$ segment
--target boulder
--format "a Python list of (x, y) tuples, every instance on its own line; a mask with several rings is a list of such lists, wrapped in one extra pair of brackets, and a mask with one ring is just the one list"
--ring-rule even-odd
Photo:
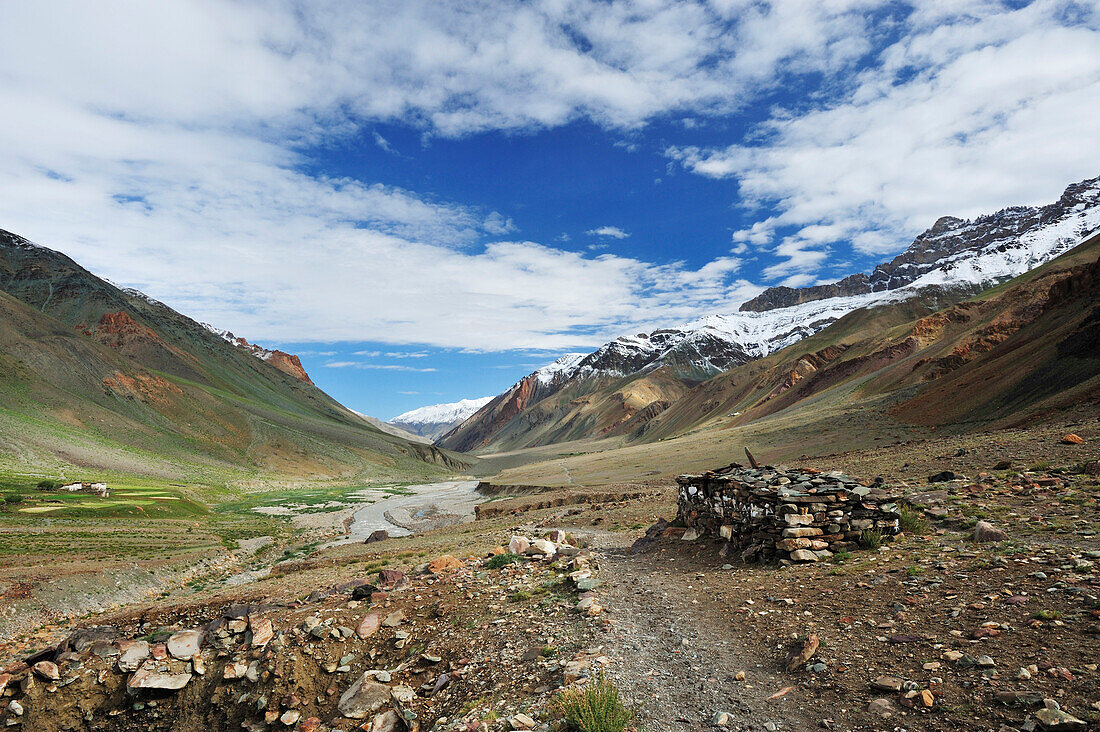
[(531, 544), (529, 540), (525, 537), (517, 535), (513, 535), (510, 540), (508, 546), (509, 552), (522, 555), (527, 551)]
[(996, 542), (1005, 540), (1007, 536), (1003, 530), (986, 521), (979, 520), (975, 526), (973, 537), (974, 541), (979, 543), (990, 542)]
[(536, 553), (548, 556), (553, 556), (556, 554), (557, 550), (553, 543), (544, 539), (536, 539), (532, 541), (527, 553)]
[(369, 673), (365, 673), (340, 696), (337, 706), (338, 711), (345, 717), (353, 719), (364, 719), (376, 712), (390, 701), (390, 687), (375, 681)]
[(368, 732), (400, 732), (404, 727), (397, 712), (392, 709), (377, 715), (372, 719)]
[(387, 530), (380, 529), (371, 533), (363, 543), (365, 544), (369, 544), (389, 539), (390, 538)]
[(1072, 433), (1065, 435), (1061, 440), (1061, 444), (1072, 445), (1079, 445), (1084, 443), (1084, 440), (1079, 435)]
[(815, 562), (819, 559), (816, 553), (807, 549), (799, 549), (791, 552), (790, 556), (791, 560), (799, 562)]

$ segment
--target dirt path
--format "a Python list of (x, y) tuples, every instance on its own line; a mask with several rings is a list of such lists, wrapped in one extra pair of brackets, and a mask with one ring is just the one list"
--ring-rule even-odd
[[(617, 532), (580, 532), (602, 553), (599, 597), (614, 625), (604, 652), (613, 660), (609, 672), (638, 714), (641, 729), (655, 731), (710, 729), (716, 712), (729, 714), (728, 730), (803, 730), (818, 727), (821, 719), (799, 705), (797, 692), (770, 701), (766, 697), (795, 681), (783, 677), (762, 641), (737, 632), (735, 614), (732, 619), (709, 575), (722, 572), (712, 559), (704, 563), (685, 556), (671, 556), (664, 551), (634, 555), (628, 553), (630, 537)], [(736, 679), (739, 670), (745, 673), (745, 681)]]

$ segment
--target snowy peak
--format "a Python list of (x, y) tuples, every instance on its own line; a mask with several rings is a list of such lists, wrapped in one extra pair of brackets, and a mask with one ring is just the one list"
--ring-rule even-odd
[(463, 422), (495, 398), (490, 396), (476, 399), (464, 399), (457, 402), (425, 406), (404, 413), (388, 421), (389, 424), (425, 438), (434, 439), (444, 434)]
[(492, 396), (475, 399), (464, 399), (457, 402), (432, 405), (421, 407), (404, 413), (389, 421), (392, 423), (397, 422), (411, 423), (420, 422), (438, 422), (462, 420), (470, 416), (487, 403), (492, 400)]
[(1100, 228), (1100, 177), (1069, 186), (1057, 202), (1041, 207), (1012, 207), (972, 220), (944, 217), (915, 239), (906, 251), (868, 274), (853, 275), (830, 285), (802, 288), (771, 288), (733, 313), (707, 316), (673, 328), (619, 337), (587, 355), (571, 353), (526, 377), (541, 385), (539, 397), (566, 381), (606, 376), (622, 377), (666, 366), (685, 379), (701, 380), (781, 349), (818, 332), (853, 310), (913, 298), (926, 288), (970, 294), (997, 285), (1056, 258)]
[(889, 262), (878, 265), (870, 274), (859, 273), (830, 284), (800, 288), (772, 287), (741, 306), (740, 311), (762, 312), (818, 300), (892, 290), (911, 285), (965, 288), (975, 292), (1015, 277), (1060, 255), (1100, 226), (1100, 176), (1068, 186), (1058, 201), (1041, 207), (1014, 206), (970, 220), (944, 216), (913, 241), (907, 250)]

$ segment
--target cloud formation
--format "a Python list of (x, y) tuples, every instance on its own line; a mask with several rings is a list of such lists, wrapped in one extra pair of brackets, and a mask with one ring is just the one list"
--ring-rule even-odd
[(1081, 152), (1100, 150), (1100, 28), (1100, 12), (1095, 4), (1039, 0), (1023, 7), (995, 2), (970, 4), (920, 3), (908, 18), (902, 35), (879, 52), (877, 63), (864, 70), (838, 99), (801, 110), (777, 110), (759, 129), (757, 139), (720, 148), (671, 147), (666, 154), (690, 171), (706, 177), (735, 179), (743, 204), (776, 209), (776, 213), (735, 234), (733, 241), (757, 246), (784, 258), (764, 272), (771, 279), (817, 271), (835, 243), (841, 242), (862, 254), (882, 254), (900, 249), (943, 214), (968, 218), (1006, 205), (1052, 202), (1068, 183), (1098, 174), (1098, 158)]
[(619, 227), (613, 226), (603, 226), (586, 231), (588, 235), (606, 238), (623, 239), (629, 238), (630, 234)]
[[(1046, 200), (1069, 180), (1095, 174), (1095, 160), (1080, 152), (1100, 149), (1096, 107), (1100, 98), (1096, 8), (1093, 4), (1040, 0), (1021, 8), (996, 2), (887, 4), (864, 0), (530, 0), (239, 3), (228, 0), (70, 2), (45, 0), (0, 6), (0, 225), (64, 250), (94, 271), (142, 290), (201, 320), (265, 341), (369, 341), (491, 350), (522, 347), (553, 349), (594, 344), (623, 331), (665, 325), (732, 308), (761, 289), (738, 274), (749, 249), (770, 249), (777, 258), (764, 276), (790, 283), (809, 282), (842, 240), (865, 252), (888, 251), (943, 212), (966, 215), (1012, 202)], [(531, 133), (583, 119), (619, 132), (638, 131), (657, 118), (703, 120), (737, 113), (796, 77), (819, 79), (820, 89), (795, 109), (777, 110), (753, 138), (722, 147), (678, 146), (666, 154), (694, 174), (735, 179), (744, 202), (769, 207), (755, 227), (733, 234), (731, 254), (698, 266), (604, 253), (576, 253), (524, 239), (513, 221), (498, 212), (371, 181), (317, 174), (309, 151), (343, 141), (379, 123), (404, 125), (430, 137), (461, 137), (490, 132)], [(603, 226), (596, 235), (622, 239), (626, 231)], [(380, 133), (367, 137), (386, 152), (394, 149)]]

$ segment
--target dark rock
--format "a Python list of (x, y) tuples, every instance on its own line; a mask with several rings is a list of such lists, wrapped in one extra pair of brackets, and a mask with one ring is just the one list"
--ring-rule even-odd
[(365, 544), (369, 544), (389, 539), (390, 537), (387, 530), (381, 529), (371, 533), (363, 543)]
[(949, 482), (956, 479), (956, 474), (952, 471), (946, 470), (929, 476), (927, 480), (931, 483)]
[(364, 584), (355, 587), (352, 591), (352, 599), (357, 600), (370, 600), (373, 593), (380, 592), (379, 588), (373, 585), (368, 584)]

